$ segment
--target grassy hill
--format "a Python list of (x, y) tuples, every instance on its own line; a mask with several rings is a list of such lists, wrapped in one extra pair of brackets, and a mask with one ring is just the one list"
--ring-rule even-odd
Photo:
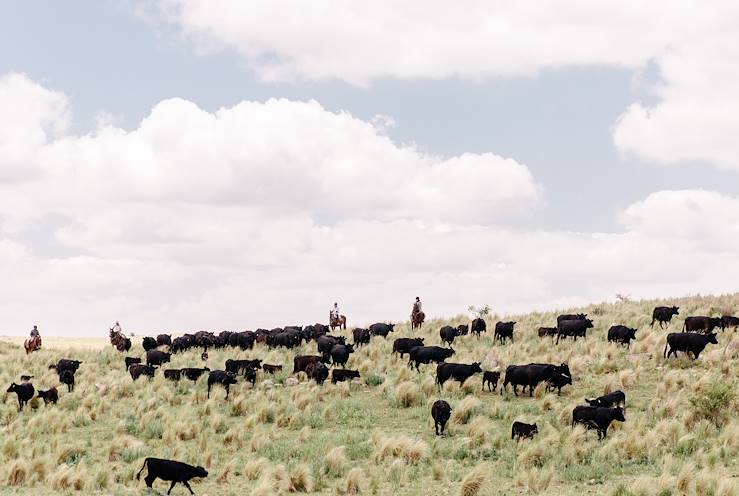
[[(297, 350), (270, 350), (259, 344), (249, 353), (233, 349), (211, 350), (207, 366), (221, 369), (227, 358), (260, 358), (269, 363), (285, 364), (285, 371), (273, 377), (259, 375), (255, 390), (240, 381), (226, 402), (222, 388), (205, 399), (206, 381), (170, 383), (160, 373), (152, 380), (132, 381), (124, 369), (123, 356), (107, 345), (96, 351), (89, 343), (62, 342), (27, 357), (17, 344), (0, 344), (0, 382), (5, 388), (23, 373), (33, 373), (36, 388), (59, 387), (60, 401), (55, 407), (34, 403), (19, 414), (15, 395), (6, 395), (0, 406), (0, 494), (47, 494), (52, 491), (86, 494), (143, 494), (146, 486), (133, 478), (147, 456), (177, 459), (208, 468), (210, 476), (192, 484), (197, 495), (347, 494), (442, 495), (556, 494), (639, 495), (662, 494), (739, 495), (739, 333), (728, 331), (719, 335), (719, 346), (710, 345), (699, 360), (661, 358), (666, 334), (680, 329), (685, 315), (739, 313), (739, 294), (593, 305), (561, 312), (587, 312), (596, 320), (586, 339), (561, 343), (536, 336), (538, 326), (555, 324), (556, 312), (505, 316), (517, 322), (514, 344), (494, 345), (491, 331), (497, 316), (487, 317), (489, 333), (480, 339), (467, 335), (456, 339), (454, 362), (481, 361), (485, 370), (532, 362), (568, 363), (575, 381), (558, 396), (537, 388), (533, 397), (482, 392), (480, 374), (461, 386), (448, 382), (440, 393), (434, 383), (435, 366), (422, 366), (420, 374), (406, 368), (406, 361), (391, 355), (393, 338), (424, 335), (427, 344), (438, 344), (441, 325), (470, 322), (467, 317), (427, 322), (419, 333), (399, 324), (387, 340), (377, 338), (351, 356), (348, 368), (359, 368), (363, 383), (318, 386), (302, 377), (299, 385), (286, 385), (294, 354), (314, 354), (314, 342)], [(627, 394), (626, 423), (614, 423), (607, 439), (598, 442), (596, 432), (570, 427), (571, 410), (584, 399), (620, 388)], [(67, 394), (48, 365), (61, 357), (82, 359), (75, 391)], [(434, 437), (430, 404), (441, 396), (455, 408), (448, 436)], [(606, 342), (606, 329), (617, 322), (640, 328), (630, 350)], [(680, 314), (666, 331), (648, 327), (654, 305), (679, 304)], [(539, 424), (538, 437), (517, 443), (510, 439), (510, 425), (516, 420)], [(171, 367), (201, 366), (200, 349), (174, 356)], [(139, 337), (129, 355), (143, 356)], [(164, 495), (169, 484), (158, 480), (153, 487)], [(171, 494), (189, 494), (179, 484)]]

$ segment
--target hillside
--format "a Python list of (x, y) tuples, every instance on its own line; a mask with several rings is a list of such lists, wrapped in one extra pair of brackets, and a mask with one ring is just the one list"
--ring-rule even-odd
[[(50, 347), (29, 356), (16, 344), (0, 344), (0, 382), (5, 388), (25, 373), (33, 374), (36, 389), (58, 386), (60, 398), (56, 406), (35, 402), (19, 414), (15, 394), (6, 394), (0, 406), (0, 494), (47, 494), (52, 491), (86, 494), (143, 494), (146, 485), (134, 478), (146, 456), (172, 458), (207, 467), (210, 477), (191, 483), (197, 495), (343, 494), (446, 495), (550, 494), (637, 495), (668, 494), (739, 495), (739, 332), (719, 332), (719, 345), (710, 345), (697, 362), (682, 356), (665, 361), (662, 357), (666, 334), (680, 329), (685, 315), (739, 314), (739, 294), (593, 305), (565, 310), (561, 313), (587, 312), (596, 322), (586, 338), (558, 344), (536, 335), (538, 326), (555, 325), (557, 311), (504, 317), (516, 321), (515, 343), (493, 344), (492, 332), (497, 316), (486, 316), (488, 331), (480, 340), (469, 335), (456, 338), (454, 362), (480, 361), (484, 370), (504, 369), (509, 364), (568, 362), (574, 382), (559, 395), (537, 388), (533, 397), (482, 391), (479, 373), (461, 386), (449, 381), (440, 393), (434, 383), (435, 365), (422, 365), (420, 375), (391, 353), (394, 338), (421, 335), (427, 344), (439, 344), (439, 327), (470, 322), (468, 316), (427, 322), (420, 331), (411, 331), (407, 323), (397, 326), (387, 340), (377, 337), (352, 355), (347, 368), (360, 370), (362, 382), (318, 386), (302, 377), (299, 385), (286, 385), (295, 354), (316, 354), (313, 341), (295, 350), (270, 350), (259, 344), (247, 352), (234, 349), (211, 350), (207, 364), (211, 369), (222, 368), (226, 358), (259, 358), (268, 363), (285, 365), (284, 371), (273, 376), (258, 375), (255, 390), (241, 380), (226, 401), (224, 389), (216, 388), (206, 400), (206, 381), (170, 383), (162, 375), (133, 382), (123, 365), (123, 355), (107, 345), (100, 352), (87, 343), (65, 350)], [(570, 426), (572, 409), (586, 398), (619, 389), (627, 393), (626, 423), (614, 422), (605, 441), (598, 441), (596, 432)], [(82, 360), (75, 391), (69, 394), (48, 365), (62, 357)], [(441, 396), (455, 409), (447, 436), (435, 437), (430, 404)], [(616, 323), (638, 327), (637, 339), (628, 349), (606, 342), (606, 329)], [(667, 329), (650, 328), (652, 307), (663, 304), (680, 305), (680, 314)], [(539, 433), (533, 440), (511, 441), (510, 431), (513, 420), (539, 424)], [(199, 349), (173, 356), (171, 367), (202, 366)], [(139, 337), (127, 356), (143, 356)], [(158, 479), (153, 488), (164, 495), (169, 484)], [(171, 494), (189, 494), (180, 484)], [(341, 332), (351, 341), (351, 330)]]

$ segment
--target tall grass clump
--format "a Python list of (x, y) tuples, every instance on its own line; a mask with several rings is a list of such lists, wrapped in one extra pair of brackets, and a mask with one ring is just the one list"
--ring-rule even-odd
[(710, 421), (717, 426), (725, 424), (737, 395), (736, 391), (737, 385), (733, 380), (729, 382), (712, 382), (700, 392), (691, 397), (689, 401), (692, 406), (692, 412), (697, 421), (703, 419)]
[(486, 465), (481, 464), (476, 467), (464, 477), (458, 495), (461, 496), (477, 496), (482, 490), (490, 476), (489, 469)]

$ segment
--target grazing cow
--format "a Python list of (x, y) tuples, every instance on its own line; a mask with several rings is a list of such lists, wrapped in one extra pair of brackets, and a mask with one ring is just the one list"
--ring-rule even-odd
[(576, 423), (580, 423), (589, 429), (594, 429), (598, 431), (598, 436), (599, 440), (607, 437), (607, 431), (612, 421), (616, 420), (622, 422), (626, 421), (624, 414), (623, 409), (619, 407), (615, 408), (584, 406), (581, 405), (574, 408), (572, 414), (572, 426), (574, 427)]
[(175, 381), (179, 381), (181, 377), (181, 369), (165, 369), (164, 371), (164, 375), (165, 379), (167, 379)]
[(458, 329), (448, 325), (441, 327), (439, 332), (441, 341), (442, 343), (446, 343), (451, 346), (455, 338), (460, 335)]
[(51, 403), (56, 404), (58, 400), (58, 391), (54, 386), (45, 391), (39, 389), (37, 393), (39, 398), (43, 399), (45, 404)]
[(390, 332), (394, 332), (394, 324), (376, 323), (369, 326), (369, 330), (372, 335), (377, 336), (382, 336), (386, 338)]
[(618, 406), (625, 407), (626, 398), (624, 393), (622, 391), (618, 390), (599, 397), (594, 399), (589, 399), (585, 398), (585, 402), (589, 405), (595, 407), (611, 407)]
[(585, 337), (587, 329), (593, 327), (593, 323), (591, 319), (572, 319), (570, 320), (563, 320), (558, 323), (558, 331), (556, 343), (558, 344), (561, 338), (571, 336), (575, 340), (579, 337)]
[(519, 421), (515, 421), (512, 425), (511, 434), (511, 439), (517, 438), (517, 441), (527, 438), (531, 439), (534, 435), (538, 433), (538, 429), (537, 424), (527, 424)]
[(29, 382), (18, 384), (13, 382), (6, 392), (9, 393), (16, 393), (18, 398), (19, 406), (19, 410), (22, 411), (23, 407), (33, 396), (35, 392), (33, 385)]
[(317, 351), (322, 354), (330, 354), (331, 350), (335, 344), (345, 344), (345, 338), (341, 336), (322, 335), (317, 338)]
[(476, 334), (479, 339), (481, 333), (486, 332), (486, 323), (484, 319), (480, 318), (476, 318), (472, 321), (471, 328), (471, 333)]
[(124, 358), (126, 370), (128, 370), (131, 365), (135, 364), (139, 364), (143, 361), (140, 357), (126, 357)]
[(331, 379), (332, 383), (343, 382), (355, 378), (359, 378), (360, 374), (358, 370), (340, 369), (333, 369)]
[(333, 365), (339, 365), (345, 367), (348, 361), (350, 354), (354, 352), (353, 345), (349, 344), (348, 345), (336, 344), (331, 349), (330, 353)]
[(129, 369), (129, 373), (134, 381), (138, 379), (141, 375), (145, 375), (150, 377), (154, 377), (156, 369), (156, 367), (148, 365), (138, 364), (133, 364)]
[(434, 402), (432, 406), (431, 412), (435, 428), (435, 435), (443, 435), (447, 423), (451, 416), (452, 409), (446, 401), (440, 399)]
[(143, 349), (147, 352), (154, 349), (158, 346), (157, 341), (155, 338), (147, 336), (148, 337), (144, 337), (142, 341), (142, 345)]
[(615, 342), (623, 344), (627, 346), (627, 348), (630, 347), (630, 342), (632, 339), (636, 340), (636, 335), (637, 329), (628, 327), (621, 325), (615, 325), (610, 327), (607, 334), (607, 338), (609, 342)]
[(475, 374), (483, 372), (478, 361), (471, 364), (447, 363), (443, 362), (437, 365), (436, 383), (440, 389), (446, 381), (452, 378), (462, 384), (470, 377)]
[(62, 371), (66, 370), (70, 371), (75, 374), (82, 362), (77, 360), (65, 359), (60, 359), (57, 363), (49, 366), (49, 369), (55, 369), (59, 375)]
[(446, 348), (435, 346), (417, 346), (409, 349), (409, 355), (408, 368), (412, 367), (415, 364), (416, 371), (420, 372), (419, 365), (422, 364), (427, 364), (432, 362), (439, 363), (444, 361), (456, 352), (451, 348)]
[(659, 322), (660, 328), (666, 325), (668, 326), (671, 320), (673, 315), (679, 315), (679, 307), (675, 306), (669, 307), (662, 306), (654, 307), (652, 320), (649, 327), (653, 327), (655, 321)]
[(584, 320), (587, 318), (587, 314), (581, 313), (579, 314), (562, 314), (557, 317), (557, 323), (559, 327), (560, 322), (567, 320)]
[(370, 336), (371, 338), (370, 331), (367, 329), (360, 328), (356, 328), (352, 330), (353, 336), (354, 346), (358, 347), (370, 343)]
[(721, 328), (723, 332), (727, 328), (733, 327), (735, 333), (739, 325), (739, 317), (725, 315), (721, 317)]
[(194, 382), (196, 382), (200, 376), (206, 372), (210, 372), (210, 369), (207, 367), (203, 368), (184, 368), (180, 369), (181, 371), (181, 375), (184, 375), (188, 379)]
[(308, 364), (305, 370), (306, 374), (309, 379), (313, 379), (319, 385), (323, 384), (328, 377), (328, 369), (323, 362), (319, 361), (315, 362), (312, 362)]
[(261, 368), (261, 360), (259, 359), (251, 360), (247, 359), (243, 360), (239, 360), (227, 359), (225, 363), (225, 370), (236, 375), (240, 373), (245, 376), (246, 376), (249, 370), (256, 370)]
[(298, 356), (294, 357), (294, 365), (293, 374), (297, 374), (297, 373), (302, 371), (306, 371), (307, 366), (312, 363), (316, 363), (320, 362), (325, 363), (327, 362), (326, 357), (321, 355), (305, 355), (303, 356)]
[(716, 318), (705, 316), (690, 316), (685, 319), (683, 327), (683, 331), (692, 332), (696, 332), (700, 331), (706, 334), (712, 332), (717, 327), (721, 327), (721, 318)]
[(182, 462), (170, 460), (149, 457), (144, 460), (143, 465), (137, 474), (135, 479), (140, 480), (140, 476), (142, 471), (147, 467), (147, 474), (144, 480), (147, 486), (151, 488), (154, 481), (159, 478), (165, 481), (172, 481), (171, 485), (167, 493), (169, 495), (174, 487), (178, 482), (182, 484), (189, 490), (190, 494), (195, 495), (189, 484), (190, 480), (197, 477), (202, 478), (207, 477), (208, 473), (206, 469), (200, 466), (196, 467)]
[(275, 373), (283, 370), (283, 366), (281, 365), (276, 365), (266, 364), (266, 363), (262, 365), (262, 370), (267, 373), (271, 374), (275, 374)]
[(494, 341), (500, 340), (501, 344), (505, 343), (505, 339), (509, 339), (514, 342), (513, 336), (514, 328), (516, 323), (514, 320), (509, 322), (497, 322), (495, 326), (494, 337)]
[(669, 358), (673, 353), (677, 358), (677, 352), (682, 351), (689, 355), (691, 352), (696, 360), (708, 343), (718, 344), (717, 336), (715, 333), (707, 334), (669, 333), (667, 337), (665, 348), (663, 352), (664, 358)]
[(457, 336), (461, 336), (466, 335), (469, 333), (469, 325), (465, 324), (461, 324), (457, 326)]
[(523, 385), (523, 394), (528, 385), (531, 397), (533, 394), (533, 390), (539, 383), (550, 380), (556, 372), (570, 377), (569, 369), (565, 363), (560, 366), (556, 366), (551, 364), (529, 364), (527, 365), (511, 365), (507, 367), (505, 377), (501, 394), (507, 390), (507, 385), (512, 384), (514, 393), (517, 397), (517, 385)]
[(542, 337), (549, 336), (553, 338), (557, 333), (557, 328), (555, 327), (539, 327), (537, 333), (540, 338)]
[(424, 338), (399, 338), (394, 341), (393, 346), (393, 353), (399, 353), (401, 358), (402, 358), (404, 354), (408, 353), (411, 348), (418, 346), (423, 346), (424, 342)]
[(561, 395), (561, 390), (564, 386), (568, 385), (572, 385), (572, 377), (568, 376), (555, 371), (552, 375), (547, 381), (547, 386), (546, 391), (552, 391), (556, 388), (558, 391), (558, 395)]
[(228, 399), (229, 393), (230, 385), (238, 383), (236, 377), (233, 373), (220, 370), (214, 370), (209, 373), (207, 385), (207, 397), (209, 398), (210, 393), (211, 389), (214, 384), (220, 384), (225, 387), (226, 393), (226, 399)]
[[(483, 391), (487, 383), (488, 391), (496, 391), (497, 387), (500, 377), (500, 371), (485, 371), (483, 374)], [(492, 384), (492, 389), (490, 388)]]
[(60, 382), (68, 386), (68, 392), (72, 392), (74, 390), (75, 380), (75, 376), (73, 372), (69, 370), (63, 370), (59, 375)]
[(166, 334), (159, 334), (156, 339), (156, 342), (158, 346), (162, 346), (164, 345), (171, 346), (172, 343), (171, 336)]
[(146, 357), (147, 365), (154, 366), (161, 366), (162, 364), (170, 362), (171, 357), (171, 353), (161, 351), (153, 349), (146, 352)]

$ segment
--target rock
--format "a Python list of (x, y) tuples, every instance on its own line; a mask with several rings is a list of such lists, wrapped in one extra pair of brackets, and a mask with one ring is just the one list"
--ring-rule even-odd
[(300, 382), (297, 378), (291, 377), (290, 377), (285, 380), (285, 386), (290, 387), (297, 386)]
[(274, 386), (274, 384), (272, 380), (266, 379), (268, 380), (263, 381), (262, 384), (264, 389), (272, 389)]

